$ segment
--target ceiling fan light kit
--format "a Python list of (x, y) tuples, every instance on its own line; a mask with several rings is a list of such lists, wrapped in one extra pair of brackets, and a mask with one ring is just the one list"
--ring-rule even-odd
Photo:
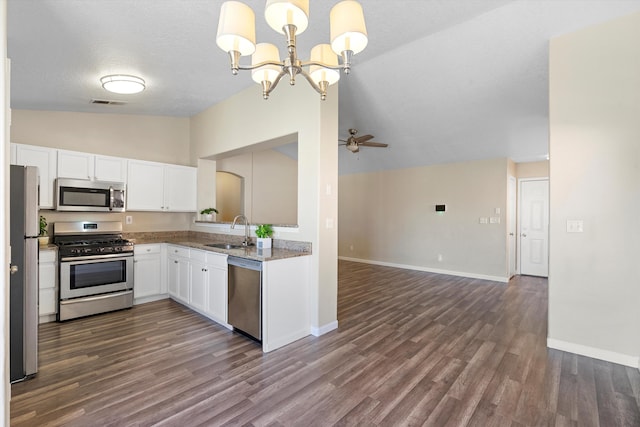
[[(319, 44), (312, 48), (309, 61), (301, 61), (298, 57), (296, 47), (296, 36), (307, 30), (309, 15), (309, 0), (267, 0), (265, 8), (265, 20), (275, 31), (285, 35), (287, 40), (287, 56), (281, 61), (276, 45), (265, 43), (256, 44), (255, 31), (255, 14), (250, 7), (238, 1), (226, 1), (221, 7), (216, 41), (218, 46), (229, 54), (232, 74), (237, 75), (239, 70), (250, 70), (253, 80), (262, 85), (263, 98), (267, 99), (283, 77), (288, 76), (290, 85), (294, 85), (296, 76), (301, 74), (325, 101), (328, 87), (340, 79), (340, 69), (349, 75), (352, 56), (362, 51), (366, 46), (368, 41), (362, 6), (356, 0), (344, 0), (335, 5), (330, 11), (330, 44)], [(240, 65), (240, 56), (252, 55), (251, 66)], [(339, 64), (338, 56), (343, 59)]]
[(339, 145), (345, 145), (347, 149), (353, 153), (358, 153), (361, 146), (370, 147), (379, 147), (381, 148), (388, 147), (389, 144), (369, 141), (375, 137), (370, 134), (357, 137), (358, 130), (353, 128), (348, 130), (350, 135), (346, 140), (338, 140), (345, 143)]

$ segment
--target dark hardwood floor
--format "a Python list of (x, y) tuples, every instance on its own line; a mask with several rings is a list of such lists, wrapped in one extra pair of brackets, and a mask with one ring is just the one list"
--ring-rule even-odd
[(200, 425), (311, 426), (340, 425), (527, 426), (531, 425), (584, 426), (640, 426), (640, 374), (638, 370), (546, 348), (547, 280), (521, 276), (505, 284), (340, 261), (339, 270), (338, 330), (318, 338), (310, 337), (265, 355), (256, 344), (219, 326), (169, 299), (137, 306), (133, 309), (40, 327), (40, 371), (36, 378), (12, 386), (11, 426), (193, 426)]

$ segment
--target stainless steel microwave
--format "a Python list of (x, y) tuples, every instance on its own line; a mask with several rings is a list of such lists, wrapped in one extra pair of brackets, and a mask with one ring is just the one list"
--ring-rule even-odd
[(111, 212), (125, 212), (125, 184), (118, 182), (111, 182), (58, 178), (56, 181), (56, 211), (80, 211)]

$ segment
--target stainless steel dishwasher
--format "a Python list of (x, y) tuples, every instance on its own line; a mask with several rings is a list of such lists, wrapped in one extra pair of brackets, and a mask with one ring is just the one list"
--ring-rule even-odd
[(261, 272), (262, 262), (238, 257), (228, 256), (228, 323), (234, 327), (234, 329), (256, 340), (261, 342), (262, 334), (262, 293)]

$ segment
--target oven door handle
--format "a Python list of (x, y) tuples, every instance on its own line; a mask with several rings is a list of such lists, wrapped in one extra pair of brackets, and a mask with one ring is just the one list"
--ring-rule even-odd
[(68, 257), (61, 258), (59, 262), (66, 262), (73, 263), (74, 261), (97, 260), (107, 260), (111, 261), (119, 259), (125, 259), (131, 257), (133, 257), (133, 253), (127, 254), (118, 253), (118, 254), (93, 255), (88, 256)]

